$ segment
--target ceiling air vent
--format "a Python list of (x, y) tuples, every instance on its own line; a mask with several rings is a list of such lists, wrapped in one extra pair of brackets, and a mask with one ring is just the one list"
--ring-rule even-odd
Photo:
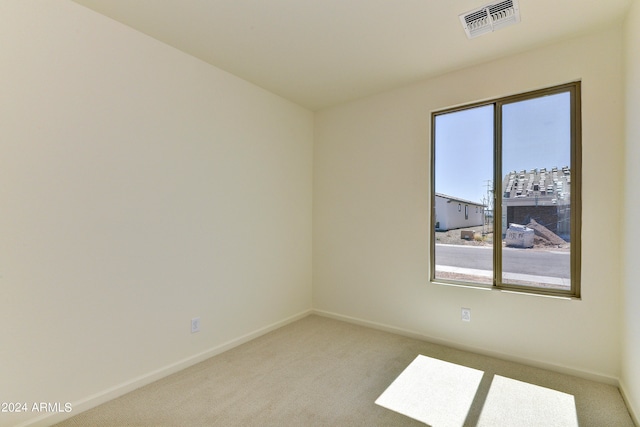
[(517, 0), (507, 0), (487, 5), (459, 15), (463, 27), (468, 38), (473, 38), (505, 27), (520, 22), (520, 15)]

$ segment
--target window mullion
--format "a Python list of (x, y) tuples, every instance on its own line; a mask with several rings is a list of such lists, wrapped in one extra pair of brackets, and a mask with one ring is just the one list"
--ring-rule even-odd
[(502, 285), (502, 229), (503, 225), (502, 210), (502, 175), (502, 118), (501, 103), (497, 101), (494, 105), (494, 166), (493, 189), (493, 255), (494, 257), (493, 286), (498, 287)]

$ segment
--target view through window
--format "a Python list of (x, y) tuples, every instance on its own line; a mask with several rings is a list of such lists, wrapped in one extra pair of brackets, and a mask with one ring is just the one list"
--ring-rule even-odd
[(579, 296), (580, 230), (580, 83), (569, 84), (436, 113), (432, 116), (432, 238), (431, 279), (439, 282), (493, 286), (501, 288), (564, 295)]

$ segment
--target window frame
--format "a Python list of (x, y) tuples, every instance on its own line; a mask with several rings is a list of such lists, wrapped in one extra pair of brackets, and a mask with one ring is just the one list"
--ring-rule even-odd
[[(492, 289), (522, 293), (567, 297), (579, 299), (581, 295), (581, 251), (582, 191), (582, 145), (581, 122), (581, 81), (572, 82), (508, 96), (432, 111), (431, 115), (430, 184), (430, 282), (437, 284), (448, 284), (475, 288)], [(571, 227), (570, 268), (571, 286), (569, 290), (544, 288), (540, 287), (502, 283), (502, 236), (496, 238), (495, 230), (502, 230), (502, 184), (502, 106), (513, 103), (567, 92), (570, 92), (570, 162), (571, 174), (570, 189)], [(435, 199), (436, 193), (435, 186), (436, 116), (484, 106), (493, 106), (493, 147), (494, 151), (493, 180), (493, 228), (494, 232), (493, 247), (493, 277), (491, 285), (435, 277), (435, 257), (436, 247), (435, 230), (436, 210)]]

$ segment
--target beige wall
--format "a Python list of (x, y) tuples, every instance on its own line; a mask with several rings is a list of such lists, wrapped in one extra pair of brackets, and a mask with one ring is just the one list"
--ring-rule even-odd
[(640, 233), (640, 225), (637, 221), (640, 217), (640, 171), (637, 166), (640, 157), (640, 1), (635, 0), (625, 23), (625, 48), (626, 140), (625, 157), (626, 161), (625, 188), (623, 211), (624, 215), (623, 277), (622, 284), (623, 291), (622, 348), (622, 390), (635, 417), (636, 423), (640, 423), (640, 351), (640, 269), (640, 254), (637, 237)]
[[(314, 146), (314, 308), (341, 317), (420, 335), (459, 347), (475, 349), (616, 383), (620, 373), (620, 214), (614, 207), (622, 205), (623, 114), (621, 30), (616, 28), (448, 74), (407, 87), (321, 111), (316, 115), (316, 142)], [(583, 228), (582, 300), (567, 300), (429, 284), (429, 159), (430, 111), (554, 85), (579, 79), (583, 82)], [(472, 322), (460, 321), (460, 307), (472, 308)]]
[[(3, 0), (0, 4), (0, 234), (0, 401), (72, 402), (76, 411), (167, 373), (288, 320), (311, 309), (311, 229), (313, 113), (84, 8), (68, 1)], [(13, 425), (38, 413), (17, 417), (0, 413), (0, 426)], [(201, 316), (201, 333), (190, 334), (190, 318)]]

